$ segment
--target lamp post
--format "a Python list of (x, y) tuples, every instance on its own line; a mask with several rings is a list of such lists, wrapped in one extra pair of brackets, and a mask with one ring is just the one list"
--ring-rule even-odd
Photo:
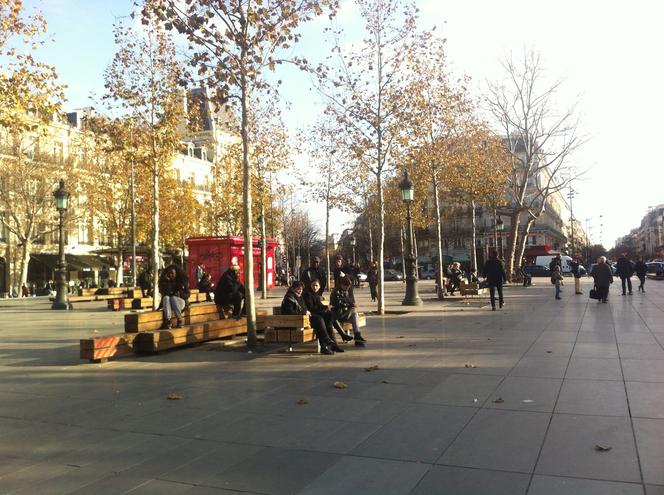
[(353, 233), (350, 238), (350, 244), (352, 249), (352, 253), (353, 265), (355, 265), (356, 261), (355, 249), (356, 243), (356, 239)]
[[(494, 209), (494, 232), (495, 246), (496, 252), (500, 253), (500, 257), (503, 258), (502, 247), (502, 233), (504, 229), (504, 223), (499, 215), (497, 217)], [(500, 238), (501, 242), (500, 245), (501, 249), (499, 251), (498, 246), (498, 236), (500, 232)]]
[(59, 213), (59, 260), (56, 278), (56, 296), (51, 309), (60, 310), (68, 310), (66, 279), (66, 263), (64, 249), (64, 216), (68, 207), (69, 193), (65, 188), (64, 180), (60, 179), (59, 186), (53, 193), (56, 200), (56, 207)]
[(410, 205), (414, 198), (414, 186), (408, 175), (406, 170), (403, 181), (400, 184), (400, 188), (402, 199), (406, 205), (407, 211), (407, 242), (406, 269), (406, 293), (401, 305), (408, 306), (417, 306), (423, 304), (418, 294), (417, 281), (417, 277), (415, 259), (413, 248), (413, 238), (411, 212)]

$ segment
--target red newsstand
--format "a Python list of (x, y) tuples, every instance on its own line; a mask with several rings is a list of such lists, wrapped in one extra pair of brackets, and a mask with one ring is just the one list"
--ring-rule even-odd
[[(188, 275), (191, 288), (197, 288), (196, 269), (199, 264), (204, 264), (207, 271), (210, 275), (212, 282), (215, 286), (219, 278), (230, 266), (234, 262), (240, 265), (241, 269), (239, 273), (240, 279), (244, 284), (244, 240), (242, 236), (224, 236), (222, 237), (199, 237), (189, 238), (185, 241), (189, 251)], [(267, 239), (266, 257), (267, 261), (267, 288), (273, 288), (275, 281), (275, 249), (279, 243), (273, 239)], [(259, 238), (253, 238), (253, 253), (254, 287), (258, 287), (260, 283), (260, 255)]]

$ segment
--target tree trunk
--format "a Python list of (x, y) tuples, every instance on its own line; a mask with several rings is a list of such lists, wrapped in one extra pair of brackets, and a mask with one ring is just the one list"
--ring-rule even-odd
[(383, 267), (385, 234), (384, 215), (384, 203), (382, 183), (382, 178), (380, 172), (377, 175), (377, 189), (378, 199), (379, 221), (378, 230), (379, 228), (379, 234), (377, 258), (378, 270), (378, 283), (377, 290), (378, 294), (377, 311), (377, 315), (384, 315), (385, 311), (384, 290), (384, 282)]
[(18, 286), (19, 294), (20, 296), (20, 291), (23, 284), (27, 286), (27, 282), (29, 265), (31, 250), (31, 242), (26, 239), (22, 242), (21, 249), (20, 274), (20, 280)]
[(477, 271), (477, 264), (476, 241), (476, 207), (475, 202), (473, 199), (471, 202), (471, 272)]
[[(251, 189), (251, 171), (248, 156), (249, 152), (248, 133), (248, 102), (246, 74), (243, 66), (241, 72), (241, 126), (242, 148), (243, 180), (243, 197), (244, 205), (243, 209), (244, 217), (243, 227), (244, 231), (244, 272), (245, 306), (247, 325), (247, 346), (251, 349), (255, 348), (257, 344), (256, 321), (254, 294), (253, 255), (252, 198)], [(247, 54), (243, 47), (242, 60), (246, 60)]]
[(118, 267), (116, 273), (116, 286), (119, 287), (123, 284), (123, 252), (121, 240), (119, 238), (118, 243), (117, 251), (118, 261)]
[(524, 226), (523, 235), (519, 239), (516, 251), (517, 255), (515, 262), (515, 271), (521, 266), (521, 261), (524, 256), (526, 245), (527, 240), (530, 229), (535, 222), (535, 218), (529, 217)]
[(265, 218), (265, 209), (263, 204), (261, 201), (261, 265), (260, 269), (261, 283), (261, 299), (267, 299), (267, 246)]
[(153, 302), (152, 307), (155, 311), (159, 306), (160, 301), (158, 284), (160, 263), (159, 260), (159, 231), (160, 213), (159, 190), (159, 184), (158, 165), (156, 161), (156, 144), (153, 130), (152, 142), (153, 158), (153, 214), (152, 237), (152, 251), (151, 249), (153, 284)]
[(368, 227), (369, 247), (369, 251), (370, 263), (374, 261), (373, 239), (372, 228), (371, 217), (369, 213), (367, 207), (367, 213)]
[(329, 232), (330, 214), (329, 191), (328, 187), (328, 196), (326, 199), (326, 211), (325, 234), (325, 246), (326, 268), (327, 272), (326, 273), (326, 290), (329, 291), (331, 290), (331, 269), (329, 247)]
[(441, 213), (437, 179), (434, 170), (432, 177), (434, 201), (436, 212), (435, 211), (436, 229), (436, 236), (438, 260), (438, 268), (436, 272), (436, 282), (438, 293), (437, 295), (440, 300), (444, 298), (443, 274), (442, 245), (443, 247)]
[[(518, 231), (520, 216), (520, 210), (515, 210), (511, 216), (511, 222), (510, 226), (509, 239), (506, 270), (508, 279), (511, 281), (513, 272), (514, 272), (516, 248), (517, 244)], [(494, 249), (498, 250), (497, 244)]]

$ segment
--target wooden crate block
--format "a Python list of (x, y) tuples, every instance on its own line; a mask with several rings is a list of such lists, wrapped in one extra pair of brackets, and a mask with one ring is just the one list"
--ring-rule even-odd
[(262, 315), (257, 317), (257, 319), (262, 321), (267, 326), (278, 328), (302, 328), (310, 326), (309, 317), (305, 315)]
[(178, 347), (236, 335), (242, 332), (246, 331), (246, 321), (240, 320), (233, 320), (232, 322), (227, 321), (228, 324), (216, 327), (205, 325), (193, 325), (177, 329), (163, 330), (151, 332), (144, 332), (137, 335), (133, 346), (136, 352), (147, 353), (152, 353)]
[(98, 337), (80, 340), (80, 355), (81, 359), (87, 359), (93, 362), (105, 361), (111, 358), (127, 355), (133, 353), (133, 345), (134, 335), (121, 334), (121, 335)]

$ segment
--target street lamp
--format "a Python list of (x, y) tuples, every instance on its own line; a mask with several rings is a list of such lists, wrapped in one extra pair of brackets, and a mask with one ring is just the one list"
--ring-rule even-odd
[(413, 238), (411, 212), (411, 203), (414, 198), (414, 186), (406, 170), (403, 181), (400, 184), (401, 197), (407, 208), (407, 246), (406, 267), (406, 293), (401, 305), (408, 306), (417, 306), (423, 304), (418, 294), (415, 258), (413, 248)]
[(494, 219), (495, 223), (494, 230), (495, 246), (496, 252), (499, 252), (498, 243), (498, 237), (500, 232), (500, 247), (501, 245), (500, 254), (502, 258), (502, 233), (504, 229), (504, 223), (499, 215), (498, 215), (496, 219), (496, 214), (494, 210)]
[(68, 305), (66, 291), (66, 263), (64, 249), (64, 216), (68, 208), (68, 203), (70, 194), (65, 188), (64, 180), (60, 179), (59, 186), (53, 193), (56, 200), (56, 207), (59, 213), (59, 261), (56, 274), (56, 296), (51, 309), (62, 310), (68, 310)]
[(355, 265), (356, 261), (355, 249), (356, 243), (356, 239), (353, 233), (350, 238), (350, 244), (352, 248), (352, 253), (353, 265)]

